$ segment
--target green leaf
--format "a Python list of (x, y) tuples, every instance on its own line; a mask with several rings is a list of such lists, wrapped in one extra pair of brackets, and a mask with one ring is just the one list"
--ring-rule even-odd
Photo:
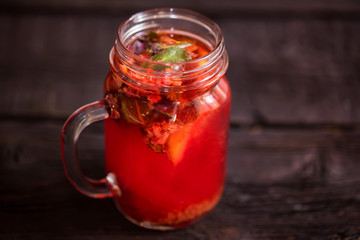
[(145, 124), (146, 121), (149, 116), (149, 114), (151, 111), (151, 107), (149, 103), (145, 101), (143, 101), (134, 97), (130, 97), (123, 93), (120, 97), (122, 115), (126, 121), (130, 123), (137, 124)]
[[(150, 58), (150, 60), (158, 62), (169, 63), (178, 63), (187, 61), (191, 60), (191, 57), (187, 54), (186, 50), (183, 49), (177, 46), (171, 46), (171, 47), (164, 49), (156, 54)], [(167, 66), (159, 65), (152, 65), (152, 69), (156, 71), (163, 71), (166, 67)], [(151, 64), (145, 63), (143, 65), (144, 68), (149, 68)]]
[(158, 40), (159, 39), (159, 35), (154, 31), (149, 31), (146, 36), (145, 39), (148, 41), (152, 41), (154, 42)]
[(191, 60), (191, 58), (184, 49), (181, 48), (177, 46), (174, 46), (167, 48), (156, 54), (150, 58), (150, 60), (159, 62), (170, 63), (178, 63), (187, 61)]

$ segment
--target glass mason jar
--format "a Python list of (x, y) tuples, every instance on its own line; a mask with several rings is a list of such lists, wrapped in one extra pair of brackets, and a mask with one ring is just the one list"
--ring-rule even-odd
[[(81, 108), (71, 115), (63, 127), (61, 142), (64, 166), (69, 180), (79, 191), (88, 196), (98, 198), (112, 197), (120, 212), (133, 223), (147, 228), (165, 230), (184, 227), (197, 221), (214, 207), (219, 200), (223, 190), (225, 177), (227, 141), (231, 97), (229, 83), (224, 75), (228, 66), (228, 59), (221, 30), (213, 21), (192, 11), (171, 8), (149, 10), (135, 14), (123, 23), (119, 28), (115, 44), (110, 53), (110, 71), (105, 80), (104, 89), (104, 99)], [(208, 53), (200, 58), (182, 62), (155, 62), (135, 54), (129, 47), (134, 40), (151, 31), (170, 35), (180, 35), (197, 41), (208, 49)], [(105, 163), (107, 175), (104, 179), (95, 180), (84, 177), (78, 164), (76, 144), (79, 134), (88, 124), (100, 120), (105, 120)]]

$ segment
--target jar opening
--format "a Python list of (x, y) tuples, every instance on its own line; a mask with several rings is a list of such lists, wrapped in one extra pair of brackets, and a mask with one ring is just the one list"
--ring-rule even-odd
[[(147, 89), (156, 89), (162, 91), (182, 91), (191, 88), (198, 88), (207, 85), (211, 85), (218, 81), (226, 72), (228, 65), (228, 58), (225, 49), (224, 40), (220, 28), (211, 20), (202, 15), (188, 10), (170, 8), (168, 9), (155, 9), (137, 13), (121, 24), (119, 28), (115, 45), (110, 55), (110, 64), (114, 73), (120, 72), (126, 76), (126, 80), (143, 87)], [(134, 53), (128, 49), (129, 44), (141, 35), (150, 31), (165, 32), (179, 34), (196, 39), (204, 44), (209, 48), (209, 52), (205, 55), (201, 57), (181, 62), (156, 62), (150, 59), (144, 58)], [(144, 68), (144, 65), (160, 66), (151, 70)], [(164, 69), (166, 68), (172, 71), (160, 71), (157, 69)], [(147, 78), (151, 78), (151, 81), (141, 81)], [(161, 81), (165, 79), (171, 81)]]

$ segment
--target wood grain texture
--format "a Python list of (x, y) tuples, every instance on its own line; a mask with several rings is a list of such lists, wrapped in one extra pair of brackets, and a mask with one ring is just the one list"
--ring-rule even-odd
[(356, 39), (360, 39), (360, 22), (322, 21), (275, 20), (269, 21), (239, 21), (229, 20), (219, 22), (224, 34), (229, 51), (231, 63), (228, 73), (233, 93), (233, 121), (246, 123), (256, 121), (275, 123), (314, 123), (318, 122), (345, 123), (351, 123), (360, 121), (360, 109), (358, 104), (360, 93), (360, 72), (358, 66), (360, 62), (360, 49)]
[[(270, 240), (360, 240), (360, 67), (360, 2), (356, 0), (310, 0), (298, 1), (276, 0), (246, 0), (242, 1), (188, 0), (172, 2), (172, 7), (189, 8), (203, 13), (218, 23), (223, 31), (230, 60), (230, 66), (227, 75), (231, 84), (233, 97), (228, 152), (227, 183), (220, 204), (200, 222), (183, 230), (168, 232), (149, 231), (135, 226), (123, 218), (110, 199), (100, 200), (87, 198), (76, 191), (67, 180), (62, 165), (60, 149), (60, 132), (65, 119), (78, 107), (101, 98), (103, 81), (108, 71), (108, 53), (114, 42), (116, 31), (121, 22), (135, 12), (155, 7), (169, 7), (169, 1), (83, 0), (79, 1), (65, 0), (2, 0), (0, 6), (0, 147), (0, 239), (107, 240), (117, 239), (170, 240), (188, 239), (199, 240), (250, 240), (255, 239)], [(87, 176), (100, 179), (104, 174), (103, 153), (103, 128), (100, 122), (87, 128), (80, 138), (79, 151), (82, 169)]]
[[(229, 144), (229, 154), (227, 183), (222, 200), (215, 210), (199, 223), (184, 230), (164, 233), (140, 229), (127, 222), (116, 210), (111, 200), (95, 200), (84, 197), (74, 189), (67, 180), (63, 170), (59, 145), (59, 135), (62, 123), (50, 121), (17, 122), (11, 121), (0, 121), (0, 134), (1, 163), (0, 172), (0, 190), (3, 194), (0, 199), (0, 239), (176, 239), (337, 239), (336, 236), (345, 237), (358, 236), (360, 220), (360, 178), (358, 174), (360, 151), (360, 131), (353, 132), (330, 130), (307, 131), (291, 130), (276, 131), (269, 129), (239, 129), (230, 133)], [(101, 177), (103, 173), (103, 147), (102, 124), (97, 124), (89, 128), (79, 140), (80, 156), (85, 173), (93, 177)]]
[[(243, 20), (235, 18), (222, 18), (217, 21), (223, 30), (230, 58), (230, 66), (227, 74), (232, 88), (233, 98), (231, 119), (233, 123), (246, 125), (255, 123), (266, 124), (352, 124), (360, 122), (360, 71), (358, 66), (360, 61), (360, 19), (355, 21), (335, 20), (309, 20), (305, 21), (293, 19), (284, 21), (280, 18), (270, 20)], [(41, 15), (37, 16), (3, 16), (0, 26), (0, 31), (6, 33), (0, 44), (0, 79), (0, 89), (4, 92), (0, 96), (0, 114), (14, 116), (42, 116), (52, 118), (64, 118), (80, 106), (101, 98), (103, 80), (108, 71), (108, 53), (114, 42), (116, 30), (123, 17), (59, 16)]]
[(164, 0), (146, 1), (148, 0), (128, 1), (106, 0), (105, 1), (87, 0), (78, 1), (64, 0), (54, 0), (50, 1), (42, 0), (34, 0), (30, 1), (22, 0), (3, 0), (1, 3), (3, 10), (13, 13), (19, 12), (36, 13), (42, 12), (53, 13), (61, 13), (96, 14), (115, 15), (127, 13), (132, 13), (147, 9), (156, 8), (171, 7), (192, 9), (207, 14), (220, 16), (223, 15), (240, 15), (248, 17), (254, 15), (260, 16), (263, 15), (272, 16), (276, 15), (289, 16), (295, 14), (299, 16), (314, 16), (341, 15), (344, 17), (349, 14), (355, 15), (360, 12), (360, 5), (358, 1), (354, 0), (345, 0), (341, 1), (333, 0), (310, 0), (298, 1), (276, 0), (269, 1), (263, 0), (248, 0), (242, 1), (224, 0), (219, 3), (218, 1), (190, 0), (174, 1), (169, 4), (169, 1)]

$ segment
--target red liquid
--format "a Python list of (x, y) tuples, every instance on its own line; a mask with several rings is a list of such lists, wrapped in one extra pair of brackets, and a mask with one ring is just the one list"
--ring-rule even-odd
[[(142, 124), (135, 121), (130, 121), (129, 117), (123, 116), (118, 120), (111, 119), (105, 120), (105, 140), (106, 166), (107, 172), (115, 173), (120, 188), (122, 192), (121, 196), (114, 198), (117, 205), (125, 215), (139, 223), (146, 222), (157, 225), (169, 226), (184, 225), (197, 219), (214, 207), (220, 198), (223, 188), (225, 176), (226, 142), (228, 131), (228, 120), (230, 109), (230, 89), (227, 81), (224, 77), (218, 85), (207, 93), (190, 99), (192, 108), (196, 110), (196, 119), (188, 122), (173, 122), (168, 119), (164, 120), (162, 115), (154, 119), (144, 115), (139, 119), (147, 123)], [(152, 145), (148, 135), (149, 119), (153, 120), (150, 125), (158, 122), (167, 123), (163, 126), (176, 129), (166, 133), (166, 137), (154, 138), (164, 147), (157, 151), (157, 145)], [(105, 86), (114, 86), (113, 77), (108, 77)], [(136, 106), (142, 110), (140, 100)], [(182, 112), (191, 115), (188, 110)], [(156, 135), (157, 131), (150, 133)]]

